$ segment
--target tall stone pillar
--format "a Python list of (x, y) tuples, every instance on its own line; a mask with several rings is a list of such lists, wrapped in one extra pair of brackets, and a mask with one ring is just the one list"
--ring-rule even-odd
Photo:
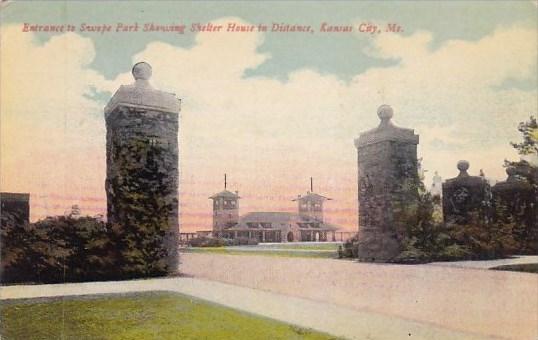
[(132, 73), (135, 79), (134, 84), (121, 86), (104, 109), (107, 131), (106, 140), (107, 172), (106, 183), (108, 221), (119, 228), (123, 233), (123, 253), (127, 263), (125, 267), (132, 265), (134, 275), (157, 275), (165, 273), (174, 274), (178, 269), (178, 236), (179, 232), (178, 217), (178, 125), (180, 102), (175, 95), (154, 89), (149, 83), (152, 71), (151, 66), (144, 62), (133, 65)]
[(393, 109), (387, 105), (381, 105), (377, 112), (381, 121), (378, 127), (363, 133), (355, 140), (358, 156), (359, 246), (358, 256), (361, 261), (376, 262), (388, 262), (395, 258), (401, 251), (402, 246), (401, 242), (405, 236), (409, 216), (414, 216), (417, 206), (419, 178), (417, 164), (417, 146), (419, 142), (419, 136), (415, 134), (413, 129), (400, 128), (392, 124)]

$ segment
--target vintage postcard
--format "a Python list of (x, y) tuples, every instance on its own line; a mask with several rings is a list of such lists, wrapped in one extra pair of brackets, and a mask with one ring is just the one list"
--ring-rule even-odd
[(8, 1), (0, 1), (0, 339), (538, 339), (538, 1)]

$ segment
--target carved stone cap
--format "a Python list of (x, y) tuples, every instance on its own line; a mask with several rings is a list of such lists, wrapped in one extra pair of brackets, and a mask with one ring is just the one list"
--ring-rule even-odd
[(517, 175), (517, 170), (515, 167), (511, 166), (510, 166), (506, 168), (506, 173), (508, 176), (506, 181), (508, 182), (517, 181), (519, 180), (516, 175)]
[(105, 118), (118, 107), (121, 106), (172, 113), (179, 113), (180, 109), (180, 102), (174, 94), (154, 89), (149, 83), (152, 73), (152, 68), (147, 62), (139, 62), (133, 66), (132, 73), (135, 80), (134, 84), (130, 85), (123, 85), (118, 89), (104, 109)]
[(511, 166), (506, 168), (506, 172), (508, 176), (506, 180), (498, 183), (492, 187), (496, 191), (532, 191), (532, 186), (528, 182), (517, 177), (517, 169)]
[(443, 187), (449, 187), (453, 185), (476, 186), (487, 186), (487, 181), (483, 177), (479, 176), (470, 176), (467, 171), (470, 167), (470, 163), (465, 160), (461, 160), (457, 162), (457, 167), (460, 172), (458, 176), (454, 178), (447, 180), (443, 185)]
[(391, 141), (404, 142), (412, 144), (419, 144), (419, 136), (415, 134), (413, 129), (401, 128), (394, 125), (391, 120), (394, 114), (393, 110), (389, 105), (383, 104), (378, 108), (377, 113), (380, 119), (380, 123), (377, 128), (365, 132), (360, 134), (359, 138), (355, 139), (355, 146), (358, 148), (368, 145), (386, 141)]
[(460, 172), (458, 176), (459, 177), (468, 177), (469, 175), (467, 171), (469, 169), (470, 165), (471, 164), (467, 161), (465, 160), (461, 160), (457, 162), (457, 167)]

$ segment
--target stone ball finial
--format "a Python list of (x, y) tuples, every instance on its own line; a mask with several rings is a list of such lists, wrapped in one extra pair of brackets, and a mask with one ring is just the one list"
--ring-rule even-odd
[(152, 72), (152, 67), (146, 62), (138, 62), (133, 66), (132, 71), (133, 76), (135, 80), (140, 80), (138, 79), (144, 80), (148, 80), (151, 78)]
[(380, 106), (377, 111), (378, 116), (382, 121), (386, 121), (390, 120), (393, 116), (393, 110), (390, 105), (384, 104)]
[(516, 175), (517, 171), (515, 167), (511, 166), (510, 166), (506, 168), (506, 171), (507, 175), (511, 177), (512, 176)]
[(470, 165), (468, 161), (464, 160), (459, 160), (457, 164), (457, 167), (460, 172), (466, 172), (469, 168)]

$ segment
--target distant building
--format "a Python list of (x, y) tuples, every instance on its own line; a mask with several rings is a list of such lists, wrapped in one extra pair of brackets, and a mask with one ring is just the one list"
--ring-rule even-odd
[(239, 220), (239, 200), (240, 198), (237, 191), (234, 193), (226, 190), (226, 183), (225, 185), (225, 190), (214, 195), (208, 198), (213, 200), (213, 233), (218, 234), (224, 230), (238, 224)]
[(233, 193), (227, 190), (225, 185), (225, 190), (210, 197), (213, 201), (213, 235), (230, 239), (242, 237), (247, 238), (256, 238), (259, 242), (330, 241), (335, 241), (335, 231), (339, 229), (334, 225), (325, 222), (323, 215), (323, 205), (325, 201), (331, 199), (310, 191), (304, 196), (299, 195), (295, 200), (298, 204), (298, 213), (280, 212), (250, 212), (243, 216), (239, 215), (239, 197), (238, 192)]
[(65, 211), (64, 214), (64, 216), (74, 218), (80, 218), (81, 216), (81, 211), (79, 206), (75, 204), (76, 205), (72, 205), (70, 209)]
[(0, 192), (0, 215), (2, 218), (2, 224), (10, 220), (16, 225), (23, 225), (29, 223), (30, 211), (29, 202), (30, 198), (30, 194), (26, 193), (16, 193)]
[(435, 171), (432, 181), (432, 185), (430, 191), (432, 196), (436, 196), (441, 197), (442, 193), (442, 177), (440, 176), (439, 175), (437, 171)]

